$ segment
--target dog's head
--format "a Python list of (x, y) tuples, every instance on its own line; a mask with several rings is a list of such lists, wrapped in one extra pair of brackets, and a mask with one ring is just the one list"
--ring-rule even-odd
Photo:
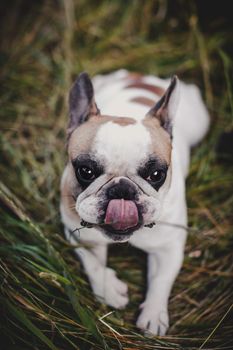
[(81, 73), (71, 88), (69, 99), (70, 116), (68, 130), (68, 148), (69, 160), (68, 167), (72, 196), (75, 202), (75, 209), (83, 222), (96, 227), (113, 240), (118, 241), (127, 240), (133, 232), (145, 225), (151, 226), (158, 219), (164, 197), (169, 189), (171, 176), (172, 120), (176, 110), (178, 95), (178, 79), (174, 77), (161, 99), (152, 107), (141, 122), (137, 122), (133, 117), (117, 117), (102, 115), (95, 102), (93, 88), (90, 78), (86, 73)]

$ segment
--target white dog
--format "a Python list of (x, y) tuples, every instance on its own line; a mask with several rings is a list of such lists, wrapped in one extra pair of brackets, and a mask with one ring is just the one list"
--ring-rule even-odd
[[(121, 70), (111, 74), (97, 76), (93, 79), (94, 89), (90, 77), (85, 73), (80, 74), (71, 89), (69, 99), (70, 117), (68, 131), (68, 149), (69, 159), (61, 180), (61, 213), (67, 239), (72, 243), (76, 243), (74, 235), (82, 242), (89, 245), (89, 249), (81, 247), (75, 250), (82, 262), (95, 295), (98, 299), (115, 308), (124, 308), (128, 302), (127, 285), (117, 278), (115, 271), (106, 266), (108, 243), (127, 242), (148, 253), (148, 287), (145, 300), (141, 306), (141, 313), (137, 321), (137, 326), (147, 332), (159, 335), (165, 335), (169, 324), (168, 309), (168, 300), (173, 283), (182, 265), (186, 233), (182, 225), (187, 226), (187, 212), (185, 196), (185, 178), (188, 172), (190, 152), (190, 148), (201, 140), (208, 129), (209, 117), (197, 87), (179, 82), (177, 76), (168, 81), (152, 76), (144, 76)], [(80, 234), (76, 230), (81, 225), (85, 227)], [(160, 225), (164, 221), (169, 225)]]

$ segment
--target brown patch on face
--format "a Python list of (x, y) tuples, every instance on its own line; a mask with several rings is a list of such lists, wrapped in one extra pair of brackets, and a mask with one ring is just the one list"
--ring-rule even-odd
[(145, 97), (136, 97), (131, 99), (130, 98), (130, 102), (134, 102), (140, 104), (150, 107), (154, 106), (154, 104), (155, 104), (153, 100)]
[(156, 118), (150, 118), (148, 117), (143, 120), (143, 124), (147, 129), (149, 132), (151, 136), (151, 153), (154, 154), (162, 160), (166, 161), (169, 167), (171, 160), (171, 149), (172, 151), (171, 139), (169, 135), (161, 126), (159, 122)]
[(79, 193), (78, 187), (73, 170), (72, 165), (69, 163), (66, 168), (64, 178), (62, 179), (61, 192), (61, 201), (63, 205), (63, 209), (65, 213), (71, 220), (75, 220), (76, 222), (79, 217), (79, 216), (75, 208), (76, 198), (81, 191), (81, 189)]
[(143, 81), (139, 80), (138, 80), (126, 86), (125, 88), (132, 88), (143, 89), (151, 92), (157, 95), (158, 96), (162, 96), (164, 94), (165, 90), (162, 88), (161, 87), (150, 84), (144, 83)]
[(122, 127), (136, 123), (134, 119), (126, 117), (101, 116), (100, 116), (93, 116), (86, 122), (80, 125), (71, 135), (68, 145), (68, 152), (71, 160), (78, 156), (76, 155), (83, 154), (87, 154), (90, 152), (93, 141), (99, 128), (104, 124), (111, 121), (111, 122), (116, 123)]
[(61, 200), (63, 205), (63, 209), (66, 215), (72, 220), (78, 221), (79, 216), (75, 209), (76, 198), (82, 191), (79, 185), (75, 176), (73, 166), (71, 161), (81, 154), (86, 154), (90, 153), (91, 148), (97, 132), (100, 127), (104, 124), (111, 121), (111, 122), (116, 123), (122, 127), (136, 123), (137, 122), (133, 119), (125, 117), (101, 116), (92, 116), (88, 121), (82, 124), (73, 131), (69, 140), (68, 145), (69, 161), (65, 171), (64, 177), (62, 181), (61, 190)]
[[(73, 159), (77, 157), (78, 156), (76, 155), (89, 153), (91, 146), (96, 134), (99, 127), (102, 123), (100, 122), (102, 118), (98, 117), (92, 117), (89, 121), (85, 122), (75, 129), (71, 135), (68, 145), (68, 152), (71, 159)], [(93, 120), (97, 120), (94, 123)]]

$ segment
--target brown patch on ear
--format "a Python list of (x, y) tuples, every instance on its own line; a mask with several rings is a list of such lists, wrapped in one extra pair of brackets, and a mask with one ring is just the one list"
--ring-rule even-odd
[(69, 97), (69, 123), (67, 131), (68, 139), (74, 130), (80, 125), (84, 123), (93, 116), (100, 115), (100, 112), (95, 102), (94, 95), (94, 90), (93, 85), (89, 76), (87, 73), (83, 72), (77, 78), (70, 90)]
[(136, 97), (131, 99), (130, 98), (130, 102), (134, 102), (140, 104), (150, 107), (152, 107), (154, 105), (154, 101), (151, 99), (144, 97)]
[(151, 92), (157, 95), (158, 96), (162, 96), (164, 94), (165, 90), (162, 88), (161, 87), (150, 84), (145, 83), (139, 80), (140, 81), (136, 81), (126, 86), (125, 88), (132, 88), (143, 89)]
[(169, 135), (161, 126), (159, 120), (151, 118), (145, 118), (143, 121), (143, 125), (146, 127), (149, 132), (151, 136), (151, 152), (157, 156), (162, 160), (166, 161), (167, 164), (170, 165), (171, 159), (171, 152), (172, 148), (171, 139)]
[(178, 104), (179, 96), (179, 84), (177, 76), (173, 76), (171, 80), (170, 84), (164, 94), (156, 104), (151, 108), (147, 114), (148, 117), (151, 117), (159, 120), (161, 125), (170, 135), (171, 138), (172, 136), (172, 130), (173, 118), (176, 112)]

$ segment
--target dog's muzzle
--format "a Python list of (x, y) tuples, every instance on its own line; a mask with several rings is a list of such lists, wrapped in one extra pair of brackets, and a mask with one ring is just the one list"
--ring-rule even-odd
[[(135, 185), (127, 179), (122, 178), (117, 181), (116, 180), (108, 186), (105, 192), (105, 200), (100, 202), (101, 204), (99, 211), (101, 212), (98, 224), (90, 224), (82, 220), (81, 225), (87, 228), (94, 227), (98, 228), (114, 241), (121, 241), (122, 239), (129, 238), (133, 233), (144, 225), (143, 218), (143, 207), (138, 200), (138, 191)], [(149, 223), (146, 227), (152, 227), (155, 223)]]
[(105, 220), (104, 221), (105, 225), (107, 225), (111, 226), (114, 230), (119, 231), (126, 231), (137, 226), (139, 219), (138, 210), (136, 205), (134, 201), (130, 200), (118, 199), (112, 199), (108, 204), (105, 216)]

